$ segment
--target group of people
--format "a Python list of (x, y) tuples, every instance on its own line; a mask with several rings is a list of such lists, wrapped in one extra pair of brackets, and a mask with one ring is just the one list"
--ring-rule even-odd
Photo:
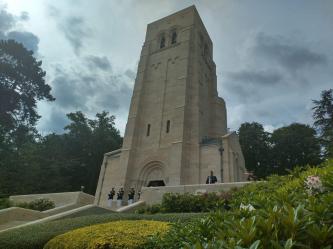
[[(109, 193), (108, 196), (108, 206), (111, 207), (112, 207), (114, 196), (117, 195), (117, 199), (116, 197), (117, 202), (117, 206), (120, 207), (122, 204), (123, 199), (125, 191), (124, 190), (122, 187), (119, 189), (117, 193), (116, 192), (114, 186)], [(135, 190), (133, 187), (129, 189), (128, 196), (128, 205), (132, 204), (134, 202), (135, 196)], [(207, 177), (206, 184), (213, 184), (217, 182), (217, 177), (215, 176), (214, 175), (213, 171), (211, 171), (209, 176)], [(141, 193), (139, 190), (137, 194), (138, 196), (138, 201), (140, 198)]]
[[(117, 199), (116, 197), (117, 202), (117, 206), (120, 207), (122, 204), (123, 199), (124, 195), (125, 192), (123, 188), (120, 188), (117, 193)], [(128, 205), (132, 204), (134, 202), (135, 194), (135, 189), (131, 187), (128, 193)], [(116, 194), (115, 188), (113, 187), (109, 193), (108, 196), (108, 206), (111, 207), (112, 207), (112, 205), (114, 197)], [(139, 190), (138, 192), (138, 198), (136, 199), (140, 199), (141, 192)]]

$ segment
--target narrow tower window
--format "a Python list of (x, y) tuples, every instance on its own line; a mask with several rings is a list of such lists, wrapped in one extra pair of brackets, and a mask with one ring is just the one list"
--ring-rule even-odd
[(167, 120), (166, 131), (166, 133), (169, 133), (170, 129), (170, 120)]
[(147, 128), (146, 136), (149, 136), (150, 134), (150, 129), (151, 125), (149, 124), (148, 123)]
[(161, 38), (160, 44), (160, 48), (164, 48), (165, 46), (165, 39), (164, 34)]
[(204, 47), (204, 51), (203, 55), (206, 56), (208, 55), (208, 47), (206, 43)]
[(177, 32), (175, 31), (173, 31), (172, 34), (171, 44), (175, 44), (177, 41)]

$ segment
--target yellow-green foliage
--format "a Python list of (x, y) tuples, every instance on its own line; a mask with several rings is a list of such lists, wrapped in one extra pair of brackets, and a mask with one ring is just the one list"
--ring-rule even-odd
[(145, 244), (149, 236), (158, 234), (162, 235), (169, 230), (169, 223), (157, 221), (139, 220), (125, 220), (123, 221), (118, 221), (102, 224), (90, 226), (74, 230), (58, 236), (50, 240), (44, 247), (44, 249), (126, 249), (141, 249)]

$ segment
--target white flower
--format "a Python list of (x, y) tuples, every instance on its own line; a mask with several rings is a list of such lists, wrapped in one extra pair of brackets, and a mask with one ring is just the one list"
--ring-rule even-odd
[(305, 186), (309, 194), (322, 193), (324, 191), (323, 187), (322, 182), (319, 176), (308, 176), (306, 180), (305, 181)]
[(249, 211), (254, 211), (255, 209), (251, 204), (245, 205), (242, 203), (240, 205), (240, 209), (243, 209)]

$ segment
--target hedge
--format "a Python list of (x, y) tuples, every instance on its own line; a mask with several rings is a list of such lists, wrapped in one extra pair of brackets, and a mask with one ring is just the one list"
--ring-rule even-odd
[(196, 218), (200, 218), (205, 216), (208, 214), (193, 214), (189, 213), (183, 214), (163, 214), (149, 215), (127, 214), (111, 213), (113, 214), (101, 215), (93, 215), (81, 217), (66, 219), (40, 224), (32, 225), (0, 233), (0, 249), (42, 249), (47, 242), (54, 237), (74, 229), (96, 224), (106, 223), (106, 222), (122, 220), (152, 220), (172, 222), (178, 222), (176, 221), (187, 222)]
[(91, 249), (125, 249), (123, 248), (132, 249), (143, 249), (149, 237), (158, 234), (159, 237), (164, 234), (169, 228), (169, 223), (158, 221), (136, 220), (126, 220), (124, 221), (117, 221), (101, 224), (86, 227), (74, 230), (61, 235), (59, 235), (49, 241), (44, 247), (44, 249), (66, 249), (70, 248)]

